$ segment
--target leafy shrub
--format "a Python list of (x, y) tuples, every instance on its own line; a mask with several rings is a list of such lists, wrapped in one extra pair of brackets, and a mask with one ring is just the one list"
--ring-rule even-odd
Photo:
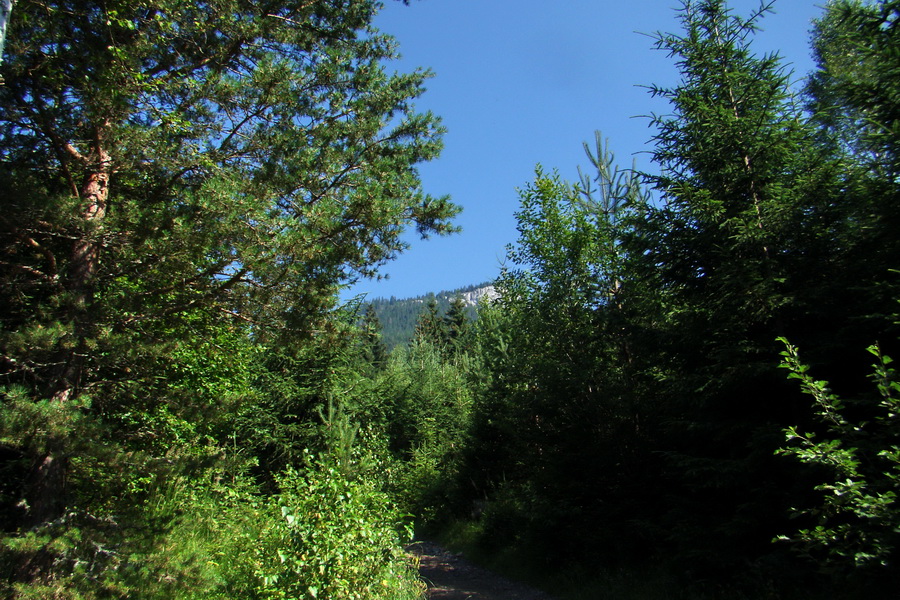
[[(785, 430), (790, 446), (780, 449), (779, 453), (794, 456), (804, 463), (821, 467), (831, 472), (832, 478), (814, 488), (823, 493), (820, 506), (798, 512), (816, 519), (815, 527), (801, 529), (793, 537), (781, 536), (782, 540), (796, 542), (800, 548), (811, 554), (824, 550), (827, 562), (847, 563), (857, 566), (890, 565), (900, 542), (900, 505), (897, 501), (900, 490), (900, 382), (889, 357), (883, 355), (877, 345), (867, 349), (876, 359), (871, 377), (879, 394), (874, 398), (846, 403), (830, 390), (828, 382), (814, 379), (809, 372), (809, 366), (799, 360), (797, 349), (781, 338), (786, 347), (782, 354), (782, 366), (790, 371), (789, 378), (799, 380), (803, 391), (813, 398), (815, 415), (825, 428), (828, 439), (817, 439), (815, 432), (800, 432), (796, 426)], [(871, 418), (862, 420), (849, 417), (851, 407)]]
[(333, 460), (308, 457), (308, 469), (302, 472), (289, 468), (279, 479), (280, 494), (268, 506), (278, 512), (257, 549), (264, 567), (261, 590), (266, 598), (326, 598), (330, 600), (399, 600), (420, 598), (424, 589), (411, 560), (401, 549), (399, 531), (411, 535), (408, 525), (404, 527), (399, 513), (370, 478), (352, 479), (344, 476)]

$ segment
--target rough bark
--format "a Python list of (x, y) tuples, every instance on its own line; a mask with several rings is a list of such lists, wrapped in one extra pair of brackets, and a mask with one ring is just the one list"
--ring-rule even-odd
[(38, 457), (32, 467), (26, 482), (25, 491), (27, 506), (26, 527), (31, 528), (55, 520), (64, 514), (66, 503), (66, 492), (68, 472), (68, 458), (64, 456), (57, 456), (51, 451), (42, 456)]
[(74, 241), (67, 282), (67, 292), (71, 295), (67, 317), (72, 325), (75, 338), (61, 358), (62, 369), (53, 384), (52, 399), (61, 402), (69, 401), (77, 391), (85, 364), (84, 342), (91, 329), (90, 306), (94, 291), (94, 279), (99, 267), (101, 246), (98, 238), (107, 209), (112, 160), (103, 140), (103, 134), (108, 127), (108, 123), (98, 129), (90, 155), (86, 158), (70, 146), (68, 150), (83, 166), (85, 173), (79, 196), (81, 200), (80, 227), (81, 235)]
[[(64, 315), (71, 327), (73, 339), (65, 340), (58, 354), (59, 371), (50, 383), (49, 397), (55, 402), (63, 403), (71, 401), (79, 392), (86, 366), (86, 341), (92, 333), (91, 305), (94, 293), (94, 281), (99, 268), (101, 249), (100, 234), (107, 207), (112, 166), (110, 154), (104, 144), (103, 134), (109, 126), (105, 123), (97, 132), (89, 154), (85, 157), (70, 146), (65, 150), (81, 164), (84, 175), (79, 194), (80, 201), (79, 228), (80, 234), (73, 243), (72, 252), (65, 282), (65, 292), (68, 298), (66, 311)], [(27, 482), (25, 496), (28, 507), (28, 526), (32, 527), (55, 520), (64, 514), (66, 506), (66, 485), (69, 463), (64, 441), (51, 436), (45, 442), (45, 447), (36, 458)]]

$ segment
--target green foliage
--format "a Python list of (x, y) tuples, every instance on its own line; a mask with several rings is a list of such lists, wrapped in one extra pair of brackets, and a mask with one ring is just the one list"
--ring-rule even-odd
[(267, 531), (258, 551), (263, 554), (262, 592), (264, 598), (326, 598), (336, 600), (364, 599), (371, 600), (418, 599), (424, 590), (411, 561), (399, 548), (402, 520), (385, 495), (367, 479), (349, 480), (328, 459), (310, 459), (305, 472), (289, 470), (279, 478), (280, 493), (275, 499), (280, 508), (280, 519)]
[[(410, 101), (421, 93), (426, 73), (388, 75), (381, 63), (396, 56), (394, 41), (370, 28), (377, 4), (361, 0), (336, 7), (326, 3), (284, 4), (276, 11), (227, 1), (200, 8), (191, 4), (102, 6), (81, 2), (57, 8), (23, 2), (13, 20), (0, 100), (4, 107), (0, 128), (1, 176), (17, 198), (4, 218), (3, 246), (13, 266), (4, 273), (8, 312), (3, 332), (35, 331), (37, 325), (70, 332), (39, 353), (33, 345), (23, 354), (14, 343), (3, 345), (12, 381), (37, 378), (53, 389), (55, 355), (97, 343), (77, 379), (82, 388), (101, 378), (96, 372), (120, 355), (104, 352), (103, 335), (114, 332), (117, 346), (130, 342), (135, 353), (153, 341), (153, 319), (177, 323), (180, 316), (202, 306), (219, 319), (233, 316), (253, 323), (260, 335), (268, 325), (308, 331), (319, 325), (338, 285), (359, 273), (367, 275), (406, 246), (398, 237), (407, 224), (426, 234), (453, 230), (446, 220), (457, 210), (445, 199), (423, 195), (413, 166), (438, 154), (441, 129), (434, 115), (415, 113)], [(95, 196), (91, 190), (98, 172), (109, 180)], [(73, 245), (84, 244), (87, 258), (73, 260)]]
[(898, 12), (900, 5), (894, 0), (879, 0), (875, 2), (862, 2), (858, 0), (830, 1), (822, 18), (818, 20), (813, 48), (819, 69), (808, 82), (810, 106), (823, 131), (849, 158), (887, 180), (895, 179), (898, 169), (898, 107), (900, 103), (900, 86), (896, 83), (899, 73), (896, 59), (900, 43)]
[[(274, 6), (230, 0), (207, 2), (17, 2), (4, 55), (0, 96), (0, 181), (11, 199), (0, 218), (0, 505), (4, 595), (15, 597), (251, 598), (284, 597), (318, 587), (324, 597), (414, 597), (420, 592), (399, 554), (393, 513), (370, 472), (351, 460), (364, 371), (350, 311), (334, 311), (339, 287), (375, 271), (408, 246), (402, 234), (410, 227), (422, 235), (450, 233), (457, 206), (422, 191), (416, 165), (439, 154), (443, 130), (437, 117), (414, 109), (429, 72), (395, 73), (386, 64), (397, 56), (396, 43), (371, 25), (381, 4), (372, 0), (288, 2)], [(306, 511), (299, 494), (327, 494), (330, 503), (322, 518), (304, 513), (310, 532), (324, 528), (332, 542), (311, 549), (328, 556), (329, 568), (262, 582), (284, 563), (257, 545), (267, 534), (284, 539), (286, 557), (298, 547), (275, 497)], [(301, 465), (307, 449), (331, 452), (334, 471), (309, 465), (309, 478), (277, 479), (287, 466)], [(339, 544), (353, 540), (355, 553), (341, 559)], [(364, 541), (379, 546), (375, 558), (363, 555)], [(360, 426), (362, 443), (379, 447)]]
[(466, 303), (460, 295), (451, 299), (445, 313), (441, 317), (439, 305), (436, 298), (432, 296), (428, 300), (418, 318), (414, 332), (413, 343), (428, 344), (440, 350), (448, 358), (463, 351), (464, 344), (469, 323), (469, 311)]
[(398, 466), (392, 480), (392, 493), (404, 510), (417, 516), (421, 525), (433, 524), (449, 516), (441, 513), (453, 502), (455, 480), (460, 464), (460, 459), (468, 443), (467, 436), (476, 389), (469, 375), (476, 368), (473, 359), (461, 353), (449, 358), (438, 348), (426, 342), (415, 342), (407, 349), (395, 349), (385, 371), (376, 383), (374, 390), (378, 400), (370, 418), (381, 423), (386, 436), (387, 446)]
[[(615, 546), (618, 559), (641, 546), (643, 539), (635, 534), (626, 542), (619, 526), (637, 516), (625, 509), (627, 496), (633, 508), (644, 505), (638, 486), (653, 461), (641, 445), (642, 423), (635, 401), (637, 386), (625, 366), (630, 352), (629, 333), (623, 328), (626, 299), (632, 285), (625, 272), (626, 254), (621, 241), (631, 214), (645, 200), (635, 176), (616, 167), (611, 152), (598, 144), (597, 152), (590, 154), (597, 175), (586, 177), (578, 188), (538, 169), (534, 182), (520, 192), (521, 209), (517, 214), (520, 239), (509, 251), (510, 264), (497, 282), (499, 299), (480, 310), (475, 329), (475, 343), (484, 366), (475, 378), (482, 389), (474, 406), (472, 436), (462, 479), (469, 504), (463, 508), (474, 513), (483, 526), (483, 541), (491, 551), (500, 552), (495, 544), (531, 546), (550, 545), (557, 549), (552, 559), (556, 569), (575, 557), (607, 557), (607, 550)], [(624, 470), (633, 476), (630, 481), (621, 475)], [(581, 533), (591, 531), (591, 543)]]
[[(661, 173), (641, 176), (617, 168), (603, 143), (587, 153), (594, 170), (574, 187), (538, 169), (534, 182), (522, 191), (518, 243), (509, 250), (510, 265), (498, 282), (500, 301), (480, 315), (476, 337), (481, 360), (470, 445), (461, 474), (483, 543), (490, 549), (554, 547), (554, 568), (573, 561), (639, 570), (650, 563), (683, 574), (684, 595), (718, 597), (713, 587), (752, 597), (787, 596), (802, 588), (805, 571), (786, 549), (769, 542), (788, 525), (790, 506), (802, 504), (816, 471), (774, 457), (783, 429), (798, 414), (801, 397), (778, 376), (773, 339), (786, 334), (816, 348), (816, 361), (849, 381), (856, 366), (848, 345), (860, 336), (881, 337), (891, 325), (895, 240), (886, 233), (896, 204), (892, 181), (877, 181), (823, 141), (820, 125), (803, 112), (778, 55), (754, 55), (751, 39), (772, 2), (745, 18), (735, 15), (723, 0), (684, 1), (680, 33), (657, 35), (657, 47), (674, 58), (682, 77), (672, 88), (652, 87), (650, 92), (671, 102), (671, 111), (651, 119), (657, 130), (652, 153)], [(642, 184), (651, 184), (656, 197), (649, 198)]]
[[(396, 509), (373, 474), (381, 468), (359, 450), (346, 448), (346, 435), (334, 435), (329, 456), (318, 459), (304, 452), (303, 472), (292, 469), (277, 477), (277, 493), (263, 493), (247, 474), (253, 471), (253, 461), (239, 448), (207, 448), (204, 455), (197, 446), (169, 449), (170, 469), (153, 468), (141, 487), (108, 499), (87, 513), (69, 512), (63, 519), (31, 532), (5, 538), (0, 554), (3, 579), (11, 584), (4, 592), (15, 598), (85, 598), (123, 597), (149, 599), (302, 598), (340, 598), (383, 599), (420, 597), (422, 588), (410, 559), (402, 552), (401, 543), (409, 537), (409, 520)], [(347, 428), (348, 421), (333, 411), (327, 424)], [(113, 489), (109, 481), (94, 480), (106, 493)], [(23, 580), (23, 574), (33, 569), (42, 576)], [(72, 468), (72, 475), (81, 478), (81, 468)]]
[(747, 20), (732, 14), (723, 0), (686, 2), (680, 14), (683, 34), (658, 34), (657, 47), (675, 57), (682, 79), (672, 88), (651, 87), (652, 93), (671, 101), (673, 114), (654, 117), (652, 122), (658, 129), (653, 156), (663, 173), (650, 179), (663, 196), (664, 208), (651, 211), (644, 233), (649, 260), (661, 270), (664, 283), (673, 286), (696, 316), (718, 324), (724, 334), (736, 316), (745, 324), (773, 319), (789, 300), (785, 259), (793, 256), (796, 228), (817, 225), (797, 222), (818, 212), (808, 194), (818, 172), (809, 170), (817, 150), (808, 144), (809, 132), (790, 93), (789, 78), (778, 55), (755, 56), (751, 51), (751, 37), (762, 15), (772, 7), (769, 1)]
[(382, 339), (382, 326), (378, 317), (376, 310), (373, 305), (369, 304), (366, 309), (361, 326), (364, 339), (364, 352), (366, 360), (376, 369), (381, 369), (384, 367), (388, 357), (388, 349)]
[[(859, 386), (854, 342), (883, 338), (894, 320), (897, 264), (897, 2), (835, 1), (817, 24), (813, 45), (819, 67), (807, 87), (805, 113), (777, 56), (752, 53), (752, 35), (772, 3), (741, 19), (721, 0), (686, 0), (679, 15), (682, 33), (657, 35), (657, 46), (674, 57), (682, 80), (651, 92), (671, 102), (670, 114), (652, 117), (658, 176), (620, 169), (600, 135), (576, 186), (540, 169), (521, 193), (517, 241), (497, 285), (500, 298), (473, 311), (451, 293), (400, 302), (334, 309), (338, 287), (375, 270), (406, 247), (401, 232), (446, 233), (457, 207), (422, 193), (415, 165), (438, 155), (442, 130), (437, 118), (412, 107), (429, 73), (391, 74), (385, 63), (396, 56), (395, 43), (371, 27), (379, 2), (288, 2), (275, 7), (232, 0), (92, 3), (18, 2), (0, 89), (0, 183), (12, 199), (0, 219), (0, 578), (10, 598), (348, 598), (419, 598), (423, 589), (400, 546), (412, 521), (432, 529), (449, 522), (488, 552), (556, 571), (603, 573), (608, 588), (626, 589), (618, 574), (650, 572), (674, 597), (788, 597), (807, 583), (786, 549), (768, 542), (786, 529), (789, 506), (802, 521), (789, 540), (839, 574), (835, 564), (891, 567), (897, 553), (900, 385), (888, 358), (875, 347), (874, 396)], [(773, 338), (797, 339), (851, 401), (842, 401), (787, 348), (782, 362), (815, 402), (816, 423), (803, 423), (804, 399), (778, 375)], [(418, 316), (416, 339), (405, 348), (379, 326)]]
[[(883, 355), (877, 344), (867, 349), (876, 359), (871, 377), (879, 395), (874, 399), (860, 399), (847, 404), (831, 391), (828, 382), (814, 379), (809, 366), (800, 361), (797, 349), (782, 338), (786, 348), (782, 353), (782, 367), (789, 370), (789, 378), (799, 380), (802, 390), (813, 398), (815, 415), (824, 428), (827, 439), (819, 439), (815, 432), (802, 432), (795, 425), (785, 430), (789, 445), (778, 452), (798, 459), (804, 463), (823, 467), (830, 475), (829, 480), (816, 486), (816, 490), (822, 492), (821, 505), (799, 513), (814, 518), (817, 526), (800, 530), (792, 536), (780, 538), (793, 541), (806, 551), (824, 550), (828, 560), (843, 561), (859, 566), (877, 563), (887, 567), (895, 556), (900, 533), (900, 507), (897, 502), (900, 485), (900, 382), (888, 356)], [(865, 415), (865, 420), (847, 417), (852, 413)]]
[(442, 346), (446, 337), (445, 324), (439, 313), (438, 303), (434, 297), (430, 297), (424, 307), (417, 320), (414, 337), (414, 341), (418, 341), (440, 347)]
[[(652, 524), (684, 566), (717, 577), (720, 572), (734, 572), (748, 560), (759, 565), (783, 560), (768, 542), (786, 517), (786, 499), (794, 493), (802, 472), (773, 460), (781, 426), (797, 399), (776, 375), (774, 339), (781, 334), (821, 343), (824, 362), (836, 361), (835, 330), (850, 326), (835, 298), (843, 298), (857, 310), (861, 301), (848, 296), (837, 282), (852, 285), (840, 257), (845, 247), (835, 241), (842, 233), (839, 166), (815, 141), (815, 134), (790, 86), (790, 75), (777, 54), (759, 55), (753, 52), (753, 35), (774, 3), (764, 2), (747, 17), (736, 15), (723, 0), (685, 1), (679, 13), (681, 32), (657, 34), (656, 47), (672, 56), (682, 77), (673, 87), (651, 87), (651, 93), (669, 101), (671, 110), (651, 120), (657, 129), (652, 155), (661, 172), (646, 176), (660, 197), (637, 214), (625, 239), (630, 276), (642, 286), (628, 319), (638, 334), (633, 340), (632, 354), (640, 357), (641, 396), (653, 405), (643, 424), (654, 426), (653, 441), (659, 449), (663, 517)], [(874, 335), (887, 324), (882, 320), (865, 324)]]
[[(829, 3), (814, 30), (813, 47), (818, 69), (810, 78), (807, 87), (808, 106), (817, 127), (820, 144), (840, 160), (842, 193), (835, 205), (843, 219), (835, 246), (842, 249), (842, 261), (853, 274), (845, 286), (853, 293), (840, 298), (842, 304), (852, 302), (861, 305), (858, 313), (869, 318), (881, 318), (898, 295), (897, 281), (885, 276), (897, 263), (900, 247), (895, 233), (900, 225), (900, 209), (897, 202), (900, 167), (898, 160), (900, 100), (897, 69), (900, 38), (897, 17), (900, 6), (896, 1), (859, 2), (842, 0)], [(850, 349), (867, 345), (873, 337), (855, 337), (852, 328), (839, 337), (847, 340)], [(838, 296), (842, 287), (835, 287), (833, 297)]]
[[(373, 472), (404, 512), (414, 515), (419, 526), (430, 527), (446, 517), (446, 507), (455, 500), (454, 480), (458, 471), (461, 454), (466, 446), (472, 404), (477, 391), (471, 376), (479, 361), (472, 355), (468, 332), (462, 332), (453, 343), (443, 338), (436, 344), (426, 340), (417, 340), (407, 347), (394, 348), (383, 368), (373, 371), (366, 362), (348, 363), (357, 375), (344, 374), (344, 384), (334, 391), (334, 410), (323, 412), (326, 436), (334, 436), (329, 448), (340, 447), (346, 433), (357, 432), (358, 448), (364, 451), (364, 464), (373, 461), (381, 466)], [(443, 326), (443, 321), (435, 310), (435, 325)], [(360, 463), (355, 468), (369, 469)]]
[[(218, 561), (225, 556), (238, 559), (239, 545), (246, 524), (236, 508), (249, 497), (248, 481), (241, 476), (242, 462), (238, 457), (217, 457), (219, 449), (172, 447), (166, 468), (157, 464), (152, 471), (138, 457), (111, 453), (104, 465), (87, 465), (83, 459), (74, 460), (70, 470), (81, 504), (53, 522), (2, 540), (2, 570), (8, 598), (111, 598), (122, 597), (161, 598), (226, 598), (222, 583), (237, 572), (240, 563), (231, 563), (235, 571), (225, 572)], [(89, 506), (84, 498), (92, 485), (98, 498)], [(140, 469), (139, 473), (128, 473), (122, 466)], [(115, 475), (121, 473), (125, 481), (115, 482)]]
[(466, 303), (461, 296), (456, 296), (451, 302), (449, 307), (444, 317), (444, 323), (446, 331), (446, 338), (447, 352), (453, 354), (462, 351), (470, 325), (468, 308)]

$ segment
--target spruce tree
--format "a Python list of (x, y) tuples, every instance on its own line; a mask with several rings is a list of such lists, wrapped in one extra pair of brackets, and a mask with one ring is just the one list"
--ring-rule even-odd
[[(854, 316), (837, 334), (847, 348), (846, 360), (858, 363), (857, 350), (874, 342), (876, 334), (888, 353), (895, 353), (893, 335), (886, 338), (879, 333), (890, 326), (889, 315), (896, 314), (896, 299), (900, 293), (900, 282), (894, 269), (900, 262), (900, 239), (896, 234), (900, 226), (900, 158), (900, 88), (897, 56), (900, 51), (900, 3), (889, 1), (867, 3), (848, 0), (829, 3), (823, 16), (814, 24), (813, 47), (817, 68), (807, 84), (807, 105), (817, 129), (819, 142), (841, 166), (840, 185), (833, 202), (840, 221), (833, 237), (838, 269), (828, 294), (831, 304)], [(813, 349), (808, 343), (802, 346), (817, 353), (821, 342)]]
[(445, 323), (441, 316), (437, 300), (434, 295), (430, 295), (426, 301), (424, 306), (417, 319), (414, 335), (414, 341), (419, 342), (428, 343), (440, 350), (445, 347), (447, 337)]
[(447, 346), (451, 353), (455, 353), (461, 350), (466, 335), (469, 329), (469, 323), (468, 308), (463, 298), (458, 295), (453, 298), (443, 318), (447, 341)]
[(388, 351), (382, 339), (382, 326), (374, 306), (370, 303), (367, 307), (361, 324), (364, 348), (364, 354), (367, 361), (378, 370), (382, 369), (386, 364), (388, 357)]
[(680, 13), (683, 33), (657, 35), (657, 47), (674, 57), (682, 79), (671, 88), (652, 87), (652, 93), (670, 101), (672, 113), (655, 117), (654, 159), (662, 174), (647, 176), (659, 195), (659, 205), (649, 206), (630, 241), (630, 256), (640, 278), (656, 285), (662, 311), (639, 352), (651, 354), (658, 382), (646, 391), (659, 401), (662, 455), (668, 458), (666, 529), (680, 559), (698, 569), (716, 569), (774, 551), (769, 543), (774, 525), (788, 515), (781, 495), (791, 487), (790, 469), (771, 458), (778, 438), (776, 424), (789, 414), (795, 395), (785, 390), (776, 375), (777, 337), (790, 330), (806, 336), (817, 330), (823, 295), (820, 272), (830, 267), (829, 236), (837, 219), (831, 209), (837, 169), (820, 149), (790, 90), (790, 78), (777, 54), (754, 55), (751, 39), (771, 1), (745, 19), (732, 13), (724, 0), (685, 1)]

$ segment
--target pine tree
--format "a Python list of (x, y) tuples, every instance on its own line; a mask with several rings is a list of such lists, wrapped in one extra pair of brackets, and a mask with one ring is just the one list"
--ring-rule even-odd
[(8, 198), (0, 219), (0, 380), (19, 401), (3, 403), (4, 423), (12, 423), (29, 409), (56, 414), (37, 436), (4, 431), (4, 442), (33, 463), (25, 486), (29, 518), (14, 525), (47, 523), (60, 516), (72, 497), (71, 459), (89, 451), (91, 439), (134, 441), (136, 428), (163, 424), (149, 417), (170, 409), (165, 375), (176, 368), (173, 347), (230, 327), (259, 343), (297, 345), (338, 335), (328, 316), (341, 283), (368, 275), (407, 246), (400, 235), (410, 225), (423, 235), (453, 231), (449, 221), (458, 209), (445, 198), (434, 198), (422, 192), (415, 165), (434, 158), (440, 150), (442, 129), (435, 115), (416, 112), (411, 102), (422, 93), (427, 72), (389, 73), (383, 63), (397, 56), (395, 42), (371, 26), (380, 4), (371, 0), (258, 3), (237, 0), (144, 2), (71, 0), (40, 2), (21, 0), (10, 22), (0, 89), (0, 182)]

